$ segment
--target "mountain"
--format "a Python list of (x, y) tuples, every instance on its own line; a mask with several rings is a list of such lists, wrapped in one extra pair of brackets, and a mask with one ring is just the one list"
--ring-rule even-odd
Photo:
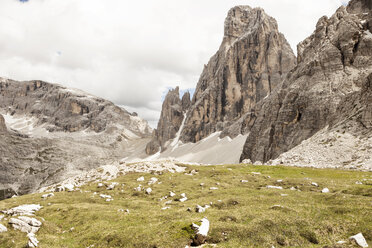
[[(265, 162), (275, 158), (295, 147), (316, 134), (319, 136), (315, 141), (322, 144), (322, 148), (318, 146), (315, 152), (308, 143), (308, 149), (302, 149), (301, 154), (297, 154), (298, 162), (304, 164), (323, 165), (334, 162), (344, 167), (372, 167), (372, 160), (370, 156), (362, 157), (363, 150), (370, 154), (372, 153), (371, 141), (372, 133), (371, 119), (372, 113), (371, 85), (372, 71), (372, 25), (371, 1), (352, 0), (347, 7), (341, 6), (331, 18), (322, 17), (318, 22), (314, 33), (298, 45), (298, 59), (296, 68), (289, 73), (281, 85), (253, 111), (250, 130), (241, 159), (248, 159)], [(316, 154), (320, 149), (324, 150), (325, 158)], [(355, 142), (359, 144), (346, 149), (348, 143)], [(335, 153), (331, 153), (330, 143), (336, 146)], [(280, 163), (294, 162), (284, 159)], [(340, 141), (346, 139), (344, 143)]]
[[(190, 107), (186, 109), (179, 109), (176, 115), (170, 115), (168, 110), (176, 102), (180, 102), (179, 96), (171, 91), (173, 101), (165, 101), (159, 126), (146, 152), (151, 155), (161, 150), (159, 157), (175, 157), (194, 162), (204, 162), (209, 159), (215, 163), (231, 163), (248, 159), (255, 163), (280, 164), (372, 170), (372, 130), (371, 126), (372, 112), (371, 86), (372, 70), (372, 24), (371, 1), (363, 0), (351, 0), (347, 6), (342, 6), (329, 18), (325, 16), (319, 19), (314, 33), (297, 46), (298, 54), (296, 59), (283, 35), (279, 33), (275, 20), (264, 13), (263, 9), (238, 6), (230, 10), (225, 22), (225, 31), (223, 41), (219, 50), (205, 67), (196, 88)], [(247, 138), (242, 146), (241, 138)], [(223, 143), (226, 149), (219, 149)], [(226, 136), (231, 140), (222, 141)], [(237, 158), (236, 152), (242, 153)]]
[(95, 168), (101, 165), (124, 157), (138, 141), (150, 136), (152, 130), (145, 121), (108, 101), (75, 89), (70, 89), (59, 85), (38, 81), (19, 82), (7, 79), (0, 79), (0, 197), (2, 192), (16, 192), (20, 194), (32, 192), (41, 187), (52, 184), (83, 171)]
[(174, 138), (181, 125), (184, 118), (184, 125), (180, 133), (180, 140), (185, 143), (190, 142), (197, 142), (218, 131), (222, 131), (224, 136), (235, 137), (240, 134), (246, 133), (247, 119), (251, 110), (255, 108), (256, 104), (269, 95), (280, 83), (286, 75), (296, 65), (296, 59), (284, 35), (279, 32), (277, 22), (260, 8), (251, 8), (247, 6), (237, 6), (230, 10), (225, 21), (223, 41), (217, 53), (213, 56), (205, 67), (198, 82), (190, 107), (179, 111), (175, 115), (167, 110), (173, 108), (175, 101), (179, 104), (180, 100), (173, 91), (169, 92), (170, 98), (175, 100), (171, 101), (166, 98), (156, 134), (146, 150), (149, 155), (158, 151), (160, 146), (165, 151), (164, 143)]
[(163, 149), (165, 148), (166, 142), (176, 137), (176, 134), (179, 130), (184, 118), (184, 114), (191, 105), (190, 94), (189, 92), (186, 92), (180, 100), (179, 87), (169, 91), (164, 100), (160, 117), (156, 130), (154, 130), (153, 137), (152, 141), (146, 146), (146, 154), (152, 154), (157, 153), (160, 147)]

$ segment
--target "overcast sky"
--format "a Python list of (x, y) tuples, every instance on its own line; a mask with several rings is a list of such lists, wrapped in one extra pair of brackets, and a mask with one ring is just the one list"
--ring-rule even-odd
[(195, 88), (197, 82), (204, 65), (217, 50), (222, 40), (224, 19), (229, 9), (236, 5), (249, 5), (253, 7), (261, 7), (278, 21), (280, 31), (284, 33), (296, 54), (296, 45), (312, 33), (319, 18), (324, 15), (332, 15), (341, 4), (345, 4), (346, 0), (150, 0), (144, 1), (122, 0), (0, 0), (0, 76), (20, 80), (38, 79), (80, 89), (110, 100), (119, 105), (125, 106), (129, 111), (136, 111), (154, 127), (160, 114), (162, 97), (168, 88), (179, 85), (182, 90)]

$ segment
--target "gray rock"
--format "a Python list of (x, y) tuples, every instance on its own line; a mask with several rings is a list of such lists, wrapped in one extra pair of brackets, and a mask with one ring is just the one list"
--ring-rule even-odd
[(0, 114), (0, 133), (3, 133), (7, 132), (7, 127), (3, 116)]
[(190, 93), (186, 92), (180, 100), (179, 87), (177, 87), (174, 89), (169, 91), (164, 100), (162, 107), (161, 115), (158, 123), (157, 128), (153, 133), (153, 137), (150, 143), (146, 147), (146, 153), (150, 155), (155, 153), (159, 151), (163, 151), (166, 147), (164, 146), (167, 141), (175, 138), (177, 133), (181, 126), (182, 122), (184, 118), (184, 114), (190, 106), (191, 103), (190, 98)]
[(224, 38), (218, 51), (204, 68), (191, 103), (185, 103), (179, 99), (178, 90), (170, 91), (164, 102), (161, 116), (152, 142), (148, 145), (146, 150), (149, 155), (158, 152), (160, 147), (164, 150), (164, 144), (169, 140), (174, 138), (183, 120), (183, 113), (187, 111), (184, 127), (181, 131), (180, 140), (185, 143), (198, 141), (217, 131), (223, 131), (222, 137), (228, 135), (232, 137), (247, 131), (245, 127), (249, 124), (246, 120), (250, 112), (258, 102), (262, 100), (274, 90), (285, 76), (296, 65), (296, 59), (287, 41), (279, 31), (276, 21), (261, 9), (257, 8), (253, 9), (247, 6), (237, 6), (229, 11), (225, 24)]
[[(372, 67), (372, 40), (371, 27), (368, 23), (372, 22), (372, 16), (370, 8), (362, 8), (370, 5), (370, 1), (354, 0), (349, 3), (348, 7), (341, 6), (331, 18), (322, 17), (318, 22), (314, 33), (298, 45), (298, 64), (288, 75), (282, 83), (274, 92), (253, 110), (249, 122), (253, 124), (249, 128), (250, 132), (245, 145), (241, 159), (260, 160), (264, 162), (275, 158), (309, 138), (327, 126), (350, 132), (358, 136), (365, 136), (371, 133), (372, 109), (371, 79)], [(355, 130), (350, 129), (351, 125)]]
[(8, 119), (19, 120), (17, 124), (7, 123), (7, 132), (4, 123), (4, 119), (0, 116), (0, 200), (10, 196), (2, 193), (11, 189), (19, 194), (34, 192), (40, 188), (62, 181), (67, 174), (74, 175), (79, 171), (87, 171), (119, 159), (131, 153), (128, 148), (132, 139), (150, 136), (151, 130), (146, 122), (108, 101), (88, 94), (78, 90), (65, 88), (59, 85), (38, 81), (19, 82), (12, 80), (0, 80), (0, 112)]
[(9, 221), (9, 222), (15, 230), (20, 230), (21, 232), (30, 233), (36, 233), (40, 228), (40, 226), (35, 226), (31, 225), (24, 221), (25, 220), (15, 218), (11, 218)]

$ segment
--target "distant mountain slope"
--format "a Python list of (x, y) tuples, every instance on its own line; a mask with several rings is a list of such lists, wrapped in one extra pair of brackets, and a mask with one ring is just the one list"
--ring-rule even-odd
[(145, 121), (108, 101), (74, 89), (70, 89), (54, 84), (39, 81), (21, 82), (5, 79), (0, 79), (0, 197), (2, 192), (11, 192), (15, 191), (22, 194), (34, 191), (41, 187), (54, 183), (83, 171), (123, 158), (137, 141), (149, 136), (152, 130)]
[(1, 94), (0, 106), (1, 110), (13, 116), (22, 115), (38, 118), (36, 125), (42, 125), (50, 132), (60, 131), (69, 132), (81, 131), (87, 129), (96, 132), (108, 131), (111, 128), (120, 128), (116, 126), (119, 124), (140, 136), (149, 134), (151, 130), (147, 124), (143, 122), (136, 116), (106, 100), (99, 98), (76, 89), (67, 88), (56, 84), (52, 84), (40, 81), (19, 82), (6, 79), (0, 79), (0, 96)]

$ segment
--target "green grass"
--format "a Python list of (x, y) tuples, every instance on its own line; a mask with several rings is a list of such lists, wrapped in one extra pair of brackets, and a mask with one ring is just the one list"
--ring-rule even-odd
[[(36, 215), (39, 220), (45, 219), (42, 227), (37, 234), (41, 248), (50, 247), (88, 247), (93, 244), (95, 248), (116, 247), (184, 247), (189, 243), (191, 235), (190, 223), (195, 223), (207, 216), (211, 224), (208, 243), (223, 247), (353, 247), (351, 244), (334, 246), (338, 240), (347, 240), (352, 235), (362, 232), (371, 246), (372, 242), (372, 180), (364, 181), (362, 186), (354, 183), (363, 179), (372, 179), (372, 173), (336, 170), (284, 167), (230, 165), (228, 166), (188, 166), (188, 170), (195, 169), (200, 172), (194, 176), (166, 173), (159, 175), (132, 173), (112, 181), (121, 183), (114, 190), (109, 191), (104, 188), (97, 188), (97, 182), (81, 187), (81, 191), (55, 193), (55, 197), (45, 200), (41, 199), (41, 194), (34, 194), (6, 200), (0, 202), (0, 209), (6, 209), (23, 204), (40, 204), (44, 207)], [(25, 247), (27, 239), (25, 234), (13, 230), (3, 219), (0, 223), (7, 225), (9, 231), (0, 235), (0, 247)], [(139, 183), (135, 180), (142, 175), (146, 178), (144, 186), (153, 175), (163, 183), (149, 186), (154, 190), (150, 196), (143, 192), (137, 193), (133, 190)], [(189, 200), (183, 203), (173, 201), (168, 210), (161, 210), (165, 201), (158, 200), (167, 194), (170, 190), (177, 194), (176, 199), (182, 193), (186, 193)], [(213, 202), (213, 206), (203, 213), (187, 212), (187, 208), (195, 209), (196, 204), (203, 205)], [(100, 193), (109, 194), (115, 199), (111, 202), (106, 202), (99, 197)], [(266, 189), (267, 185), (283, 186), (284, 190)], [(320, 192), (324, 187), (328, 187), (331, 192), (325, 195)], [(129, 215), (118, 211), (118, 209), (130, 209)], [(312, 181), (318, 183), (319, 187), (310, 186)], [(300, 191), (288, 190), (292, 187), (297, 187)], [(252, 172), (260, 172), (262, 175), (252, 175)], [(276, 183), (277, 179), (283, 179), (283, 183)], [(210, 187), (218, 187), (218, 190), (209, 190)], [(242, 179), (248, 180), (248, 183), (240, 183)], [(93, 192), (99, 192), (94, 197)], [(280, 204), (282, 207), (272, 207)]]

